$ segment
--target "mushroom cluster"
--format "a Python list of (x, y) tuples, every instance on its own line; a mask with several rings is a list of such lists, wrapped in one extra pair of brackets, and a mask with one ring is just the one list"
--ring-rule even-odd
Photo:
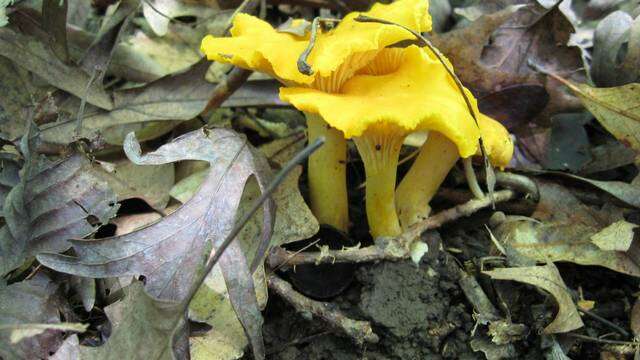
[[(398, 236), (403, 230), (429, 215), (429, 202), (449, 171), (460, 157), (467, 158), (479, 153), (478, 139), (482, 136), (487, 154), (494, 165), (505, 166), (511, 158), (513, 146), (505, 128), (493, 119), (480, 114), (470, 91), (463, 89), (480, 124), (475, 123), (464, 98), (451, 75), (431, 50), (414, 45), (399, 47), (393, 46), (415, 39), (409, 29), (419, 33), (432, 29), (427, 0), (398, 0), (389, 5), (375, 4), (369, 12), (348, 14), (335, 28), (327, 31), (319, 30), (313, 40), (313, 47), (309, 47), (310, 36), (278, 31), (265, 22), (249, 15), (238, 15), (231, 30), (232, 37), (224, 38), (205, 37), (201, 49), (210, 59), (268, 73), (285, 85), (280, 90), (280, 98), (307, 114), (309, 141), (319, 136), (326, 136), (327, 142), (321, 151), (310, 158), (308, 169), (311, 208), (319, 221), (344, 231), (348, 228), (346, 173), (346, 139), (353, 139), (364, 164), (366, 175), (366, 208), (371, 236)], [(398, 158), (405, 136), (416, 131), (428, 131), (429, 135), (411, 168), (396, 188)], [(308, 53), (307, 63), (311, 69), (304, 75), (298, 68), (298, 59), (305, 49)], [(401, 26), (355, 20), (360, 15), (381, 19)]]

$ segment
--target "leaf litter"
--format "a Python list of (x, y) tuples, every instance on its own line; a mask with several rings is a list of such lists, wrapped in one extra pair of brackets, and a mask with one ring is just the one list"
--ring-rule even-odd
[[(465, 220), (440, 230), (439, 243), (423, 239), (426, 250), (421, 262), (395, 265), (378, 252), (374, 257), (379, 264), (362, 264), (354, 284), (330, 303), (314, 304), (312, 322), (281, 303), (283, 299), (297, 309), (305, 308), (290, 286), (284, 296), (269, 293), (295, 270), (271, 269), (262, 262), (273, 250), (313, 236), (320, 226), (307, 205), (306, 168), (293, 169), (266, 205), (250, 219), (201, 286), (186, 314), (181, 303), (209, 257), (269, 184), (272, 171), (282, 167), (304, 146), (299, 112), (283, 110), (276, 80), (253, 76), (232, 95), (238, 84), (226, 84), (228, 67), (201, 61), (197, 49), (204, 34), (223, 34), (238, 3), (201, 0), (123, 1), (81, 5), (64, 1), (46, 1), (32, 9), (19, 2), (0, 1), (0, 50), (0, 208), (0, 352), (3, 358), (38, 357), (56, 359), (136, 357), (232, 359), (267, 354), (281, 358), (334, 358), (363, 355), (363, 350), (325, 332), (329, 329), (345, 334), (334, 314), (374, 323), (380, 344), (367, 344), (367, 353), (382, 358), (418, 358), (427, 356), (503, 358), (529, 354), (559, 358), (593, 358), (630, 353), (623, 345), (605, 344), (600, 336), (614, 331), (613, 340), (636, 347), (638, 305), (607, 314), (618, 299), (633, 305), (640, 272), (637, 241), (639, 202), (637, 105), (638, 13), (631, 2), (541, 1), (431, 1), (430, 10), (436, 32), (428, 37), (450, 59), (457, 74), (478, 99), (480, 110), (500, 120), (512, 133), (519, 159), (507, 168), (533, 180), (540, 199), (510, 180), (498, 177), (497, 187), (511, 187), (515, 194), (491, 218), (470, 214), (469, 223), (489, 226), (468, 225)], [(307, 36), (314, 16), (341, 18), (347, 8), (367, 9), (367, 2), (284, 1), (261, 10), (268, 22), (292, 36)], [(343, 253), (351, 257), (370, 251), (363, 211), (361, 162), (353, 149), (348, 156), (352, 237), (362, 244)], [(453, 175), (433, 202), (436, 211), (470, 199)], [(494, 303), (491, 321), (472, 313), (478, 298)], [(412, 314), (417, 331), (393, 321), (394, 316)], [(468, 282), (456, 280), (460, 270), (483, 285), (467, 289)], [(188, 159), (209, 161), (209, 170), (185, 165)], [(328, 257), (340, 262), (340, 251), (321, 246)], [(566, 346), (569, 339), (595, 346)], [(409, 283), (416, 289), (394, 291)], [(250, 0), (245, 10), (257, 9)], [(287, 19), (306, 18), (295, 24)]]

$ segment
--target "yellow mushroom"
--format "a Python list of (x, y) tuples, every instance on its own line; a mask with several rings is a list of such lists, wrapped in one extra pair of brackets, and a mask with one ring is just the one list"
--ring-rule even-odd
[[(309, 34), (302, 36), (274, 29), (271, 25), (255, 17), (244, 14), (237, 15), (230, 30), (232, 37), (220, 38), (208, 36), (203, 39), (201, 49), (208, 59), (231, 64), (269, 74), (288, 87), (307, 88), (325, 94), (337, 94), (342, 92), (343, 85), (361, 69), (371, 62), (386, 47), (405, 40), (414, 39), (410, 33), (396, 26), (358, 22), (354, 20), (360, 14), (383, 19), (397, 23), (419, 32), (430, 31), (431, 25), (427, 0), (399, 0), (389, 5), (375, 4), (370, 11), (363, 13), (350, 13), (334, 28), (328, 31), (319, 30), (313, 47), (307, 59), (312, 71), (311, 75), (300, 73), (297, 64), (298, 59), (309, 45)], [(323, 117), (314, 112), (306, 112), (309, 142), (322, 135), (327, 139), (324, 146), (310, 157), (308, 167), (311, 208), (320, 222), (331, 225), (346, 232), (348, 225), (348, 209), (346, 179), (346, 145), (345, 136), (341, 131), (329, 126)]]
[[(428, 136), (413, 164), (399, 185), (396, 191), (396, 205), (400, 221), (404, 229), (426, 218), (429, 214), (431, 209), (428, 205), (447, 175), (461, 155), (466, 158), (469, 154), (460, 150), (461, 145), (466, 147), (466, 143), (459, 143), (460, 138), (452, 138), (443, 133), (432, 131)], [(493, 166), (502, 168), (507, 165), (513, 155), (514, 147), (507, 130), (498, 122), (485, 115), (479, 113), (478, 120), (486, 153)], [(476, 137), (475, 133), (469, 136)]]
[(282, 88), (280, 95), (282, 99), (291, 103), (297, 108), (309, 113), (319, 114), (328, 124), (344, 133), (345, 138), (353, 138), (363, 161), (366, 173), (366, 208), (371, 233), (374, 237), (385, 236), (396, 236), (402, 232), (396, 212), (395, 201), (396, 170), (399, 152), (404, 138), (409, 132), (429, 130), (443, 134), (457, 144), (457, 154), (464, 157), (472, 156), (477, 150), (480, 132), (469, 113), (466, 104), (455, 83), (440, 62), (427, 50), (412, 45), (404, 49), (391, 48), (380, 52), (372, 62), (344, 84), (339, 94), (324, 93), (311, 88)]

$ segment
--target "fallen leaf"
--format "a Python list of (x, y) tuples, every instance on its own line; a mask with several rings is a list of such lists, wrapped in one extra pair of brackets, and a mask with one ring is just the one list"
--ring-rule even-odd
[(167, 33), (169, 24), (173, 18), (181, 16), (193, 16), (205, 18), (214, 16), (219, 9), (208, 6), (204, 6), (189, 4), (179, 0), (149, 0), (142, 2), (143, 14), (145, 18), (156, 35), (163, 36)]
[[(114, 106), (112, 111), (104, 111), (97, 109), (91, 112), (87, 110), (82, 120), (81, 137), (95, 141), (105, 129), (143, 123), (155, 120), (189, 120), (195, 117), (204, 109), (215, 86), (203, 78), (209, 66), (208, 62), (203, 60), (199, 62), (185, 72), (164, 77), (141, 87), (124, 90), (114, 93)], [(76, 140), (75, 130), (76, 126), (76, 118), (69, 118), (59, 122), (42, 125), (42, 138), (45, 142), (57, 144), (66, 144)]]
[(613, 140), (603, 144), (591, 147), (590, 152), (592, 156), (591, 161), (586, 164), (581, 168), (579, 173), (583, 176), (613, 169), (634, 163), (636, 155), (634, 151), (621, 143), (612, 139)]
[(537, 262), (552, 261), (566, 261), (584, 265), (593, 265), (602, 266), (626, 274), (640, 277), (640, 268), (624, 251), (615, 251), (602, 249), (590, 240), (593, 235), (597, 234), (598, 229), (581, 224), (542, 224), (531, 221), (508, 221), (497, 228), (494, 232), (501, 245), (505, 248), (510, 264), (519, 265), (532, 265)]
[[(18, 119), (25, 119), (31, 116), (35, 119), (41, 118), (49, 110), (46, 105), (48, 105), (48, 86), (35, 86), (30, 73), (6, 58), (0, 56), (0, 92), (4, 96), (0, 96), (0, 106), (4, 110), (0, 112), (0, 133), (8, 139), (17, 139), (24, 134), (26, 122), (17, 120)], [(38, 99), (43, 106), (39, 111), (35, 109), (34, 100)], [(7, 115), (5, 119), (3, 115)]]
[(559, 77), (557, 78), (570, 89), (579, 97), (585, 107), (593, 114), (603, 127), (611, 133), (620, 141), (627, 146), (633, 149), (638, 153), (640, 152), (640, 109), (637, 105), (640, 101), (640, 85), (636, 83), (616, 87), (604, 88), (595, 88), (585, 84), (574, 83)]
[(113, 171), (107, 171), (99, 165), (93, 165), (93, 173), (99, 178), (107, 182), (111, 188), (117, 195), (118, 201), (134, 198), (138, 198), (143, 200), (156, 210), (161, 210), (165, 208), (170, 198), (169, 192), (174, 184), (174, 164), (150, 165), (143, 166), (137, 165), (127, 160), (123, 160), (113, 164), (115, 167)]
[[(433, 34), (432, 41), (451, 61), (457, 74), (476, 96), (481, 98), (514, 86), (535, 85), (545, 87), (546, 93), (529, 94), (519, 101), (520, 106), (536, 110), (533, 114), (511, 109), (511, 113), (523, 115), (522, 119), (509, 119), (513, 122), (526, 123), (544, 108), (530, 106), (526, 103), (542, 104), (549, 99), (546, 110), (556, 112), (571, 110), (577, 107), (575, 102), (558, 93), (551, 82), (530, 67), (528, 62), (533, 62), (540, 67), (557, 73), (568, 74), (580, 77), (580, 70), (583, 66), (580, 49), (567, 45), (570, 35), (574, 30), (571, 24), (557, 7), (546, 9), (536, 1), (521, 2), (517, 5), (507, 6), (513, 1), (480, 3), (494, 12), (480, 16), (468, 26), (441, 34)], [(505, 111), (501, 109), (494, 114), (489, 112), (490, 116), (496, 115), (501, 121)], [(493, 101), (504, 102), (510, 101), (494, 95)], [(484, 104), (490, 108), (497, 108)]]
[(121, 315), (120, 321), (115, 324), (113, 332), (105, 344), (99, 347), (80, 347), (81, 358), (88, 359), (174, 359), (174, 337), (179, 328), (184, 324), (183, 306), (179, 303), (155, 299), (146, 292), (141, 282), (135, 281), (127, 288), (124, 300), (111, 306), (117, 306)]
[(242, 325), (238, 320), (232, 307), (222, 273), (219, 266), (216, 266), (209, 275), (189, 306), (189, 317), (193, 320), (206, 323), (213, 328), (202, 336), (190, 338), (192, 359), (201, 359), (224, 360), (237, 359), (241, 357), (248, 342), (244, 334)]
[(623, 11), (618, 10), (613, 12), (600, 21), (595, 29), (591, 69), (592, 79), (597, 86), (610, 87), (622, 85), (638, 81), (640, 76), (639, 66), (640, 60), (640, 17), (634, 20), (632, 16)]
[(583, 177), (562, 172), (555, 172), (551, 171), (546, 173), (558, 175), (574, 179), (591, 185), (613, 196), (623, 202), (633, 207), (640, 208), (640, 186), (632, 183), (627, 183), (620, 181), (604, 181), (591, 179)]
[(567, 113), (554, 115), (552, 118), (552, 124), (546, 149), (546, 155), (542, 162), (543, 168), (550, 170), (566, 170), (570, 172), (576, 172), (591, 159), (590, 148), (591, 146), (587, 132), (584, 125), (589, 122), (592, 118), (588, 112), (582, 113)]
[(27, 324), (49, 324), (53, 325), (60, 324), (60, 317), (56, 298), (54, 294), (58, 287), (45, 276), (39, 273), (34, 279), (18, 282), (7, 286), (0, 283), (0, 356), (4, 359), (10, 360), (17, 359), (43, 359), (48, 357), (49, 353), (55, 351), (62, 342), (62, 332), (52, 329), (42, 329), (35, 333), (28, 334), (14, 342), (12, 338), (16, 326)]
[[(183, 206), (160, 221), (142, 229), (122, 236), (86, 241), (72, 241), (80, 256), (76, 258), (59, 255), (47, 254), (39, 257), (42, 263), (58, 270), (82, 276), (105, 277), (146, 275), (146, 290), (154, 296), (165, 299), (180, 299), (189, 287), (192, 276), (202, 259), (193, 255), (201, 253), (210, 239), (215, 245), (222, 240), (224, 232), (229, 230), (246, 181), (253, 174), (259, 176), (262, 187), (265, 180), (265, 163), (253, 153), (246, 141), (231, 131), (222, 129), (212, 131), (198, 130), (184, 135), (148, 154), (140, 157), (140, 147), (133, 136), (125, 145), (126, 153), (135, 164), (160, 164), (182, 160), (208, 160), (212, 165), (206, 180), (195, 195)], [(265, 211), (265, 225), (270, 223), (272, 205), (268, 202)], [(119, 259), (114, 262), (107, 259)]]
[[(236, 212), (247, 180), (254, 175), (260, 188), (264, 189), (270, 170), (264, 158), (253, 150), (246, 140), (229, 130), (217, 129), (209, 131), (201, 129), (186, 134), (142, 157), (139, 143), (135, 141), (134, 135), (130, 134), (124, 145), (126, 154), (136, 164), (154, 165), (183, 160), (204, 160), (210, 163), (209, 175), (198, 191), (185, 205), (152, 225), (125, 235), (90, 241), (73, 241), (78, 258), (54, 254), (48, 254), (37, 257), (41, 263), (56, 270), (81, 276), (101, 278), (143, 274), (146, 278), (146, 288), (149, 293), (162, 299), (181, 300), (190, 288), (195, 275), (209, 254), (204, 251), (210, 247), (216, 248), (234, 225)], [(260, 357), (263, 352), (261, 328), (262, 320), (251, 275), (262, 261), (268, 246), (273, 226), (274, 206), (270, 200), (264, 204), (261, 236), (254, 254), (244, 254), (238, 242), (232, 242), (220, 259), (220, 265), (228, 287), (231, 302), (250, 340), (256, 357)], [(247, 258), (253, 258), (252, 264), (247, 263)]]
[(511, 280), (524, 283), (538, 287), (546, 291), (552, 295), (558, 304), (558, 313), (552, 322), (544, 328), (543, 333), (547, 334), (564, 333), (583, 327), (584, 325), (568, 290), (557, 269), (553, 263), (548, 263), (547, 265), (539, 266), (508, 268), (499, 268), (489, 271), (482, 272), (495, 280)]
[(115, 195), (108, 186), (90, 173), (91, 164), (83, 154), (75, 153), (54, 162), (33, 152), (37, 138), (34, 128), (22, 138), (21, 151), (25, 159), (24, 166), (21, 171), (20, 183), (11, 189), (5, 200), (4, 211), (6, 225), (0, 229), (0, 274), (4, 274), (19, 266), (28, 258), (43, 252), (60, 252), (72, 247), (68, 239), (84, 237), (96, 231), (101, 224), (106, 224), (109, 219), (114, 216), (118, 208)]
[(84, 308), (86, 312), (91, 312), (95, 304), (96, 296), (96, 280), (92, 278), (80, 277), (74, 276), (70, 276), (69, 283), (71, 287), (79, 296)]
[(139, 214), (127, 215), (114, 218), (111, 222), (113, 224), (117, 227), (115, 234), (117, 236), (127, 234), (144, 227), (162, 218), (162, 215), (156, 212), (150, 212)]
[(80, 345), (78, 337), (76, 334), (72, 334), (72, 335), (66, 338), (62, 344), (55, 353), (48, 358), (50, 360), (81, 360), (80, 349)]
[[(640, 268), (626, 252), (602, 249), (592, 242), (591, 237), (609, 224), (599, 213), (583, 204), (569, 191), (560, 185), (545, 182), (537, 181), (540, 192), (540, 200), (533, 217), (541, 221), (518, 218), (505, 221), (493, 231), (496, 238), (505, 250), (510, 263), (515, 265), (526, 266), (533, 265), (537, 262), (558, 261), (567, 261), (583, 265), (596, 265), (606, 267), (615, 271), (635, 276), (640, 276)], [(562, 198), (562, 203), (556, 200)]]
[(0, 152), (0, 218), (5, 216), (2, 210), (6, 198), (11, 189), (17, 185), (20, 181), (19, 172), (21, 165), (18, 158), (15, 154), (4, 152)]
[(69, 62), (69, 51), (67, 46), (66, 25), (68, 4), (68, 0), (44, 0), (42, 3), (42, 25), (43, 29), (47, 29), (50, 40), (49, 45), (59, 60), (65, 63)]
[(591, 241), (601, 249), (603, 250), (622, 251), (626, 251), (630, 248), (634, 238), (636, 229), (638, 228), (638, 225), (630, 223), (624, 220), (620, 220), (606, 227), (599, 232), (591, 236)]
[[(87, 102), (100, 108), (108, 110), (113, 108), (113, 101), (110, 95), (102, 88), (102, 84), (92, 81), (91, 76), (78, 67), (66, 64), (59, 60), (48, 45), (44, 43), (37, 38), (17, 31), (9, 27), (0, 28), (0, 55), (12, 60), (15, 64), (36, 74), (50, 84), (73, 94), (80, 98), (85, 98)], [(40, 28), (40, 32), (46, 32)]]
[(123, 0), (114, 5), (117, 8), (112, 12), (107, 13), (98, 32), (94, 38), (91, 44), (85, 52), (80, 61), (80, 67), (90, 74), (96, 83), (102, 84), (112, 59), (116, 45), (120, 42), (122, 35), (126, 31), (129, 24), (139, 6), (138, 2), (134, 0)]
[(8, 19), (6, 13), (6, 8), (10, 5), (12, 4), (12, 0), (0, 0), (0, 27), (6, 26), (8, 23)]

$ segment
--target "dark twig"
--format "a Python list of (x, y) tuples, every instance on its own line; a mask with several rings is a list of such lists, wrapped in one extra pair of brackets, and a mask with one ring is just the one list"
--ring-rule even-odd
[(579, 334), (571, 333), (567, 333), (566, 336), (572, 337), (583, 341), (599, 343), (617, 345), (621, 345), (632, 346), (636, 348), (640, 347), (640, 343), (627, 341), (623, 341), (603, 339)]
[(373, 332), (370, 322), (364, 321), (354, 320), (348, 317), (338, 309), (328, 303), (316, 301), (308, 298), (294, 290), (290, 284), (272, 273), (268, 279), (268, 284), (269, 288), (280, 296), (293, 306), (299, 312), (307, 312), (325, 321), (333, 328), (346, 335), (358, 345), (361, 346), (367, 343), (378, 343), (379, 337)]
[[(302, 253), (296, 254), (280, 248), (274, 248), (268, 258), (268, 263), (271, 268), (279, 267), (284, 263), (291, 266), (303, 264), (342, 263), (351, 263), (372, 262), (385, 260), (390, 261), (397, 261), (409, 258), (409, 245), (425, 231), (437, 228), (444, 224), (472, 214), (484, 208), (492, 206), (492, 201), (488, 198), (474, 199), (434, 215), (410, 227), (408, 231), (391, 241), (405, 248), (399, 252), (396, 246), (382, 246), (374, 245), (362, 248), (356, 248), (341, 250), (332, 250), (320, 253)], [(494, 198), (496, 203), (507, 201), (515, 198), (515, 192), (511, 190), (503, 190), (495, 193)]]
[(323, 145), (325, 141), (324, 137), (320, 137), (313, 143), (309, 145), (290, 160), (274, 177), (274, 178), (263, 192), (260, 197), (253, 202), (251, 208), (243, 214), (243, 215), (236, 223), (233, 228), (224, 240), (215, 251), (214, 255), (207, 262), (204, 270), (197, 280), (193, 283), (184, 301), (185, 310), (206, 278), (220, 258), (223, 253), (252, 217), (294, 168), (308, 158), (309, 156)]
[(217, 108), (245, 83), (249, 76), (251, 75), (252, 71), (234, 67), (227, 75), (224, 80), (217, 84), (213, 91), (212, 95), (210, 99), (202, 113), (206, 117), (210, 111)]
[(591, 312), (584, 310), (579, 310), (579, 312), (595, 320), (600, 322), (605, 325), (608, 326), (619, 333), (625, 337), (630, 337), (630, 335), (626, 330), (612, 322), (592, 312)]

